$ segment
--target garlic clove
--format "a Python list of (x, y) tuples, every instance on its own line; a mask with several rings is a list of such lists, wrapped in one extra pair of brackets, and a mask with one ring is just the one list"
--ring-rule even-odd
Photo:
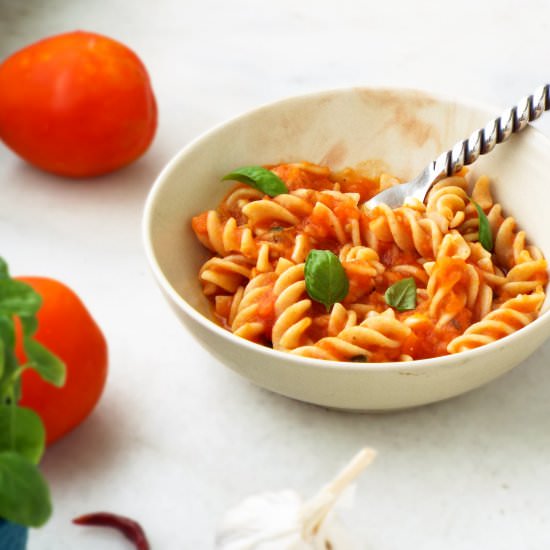
[(334, 508), (343, 492), (374, 458), (376, 454), (373, 450), (365, 448), (361, 450), (341, 472), (314, 497), (305, 502), (299, 494), (291, 490), (259, 494), (247, 498), (225, 514), (216, 536), (216, 550), (352, 550), (356, 547), (351, 542), (345, 530), (338, 521), (334, 512)]
[(303, 501), (299, 494), (290, 490), (286, 490), (279, 492), (269, 492), (248, 497), (237, 506), (226, 513), (216, 536), (216, 550), (257, 550), (308, 549), (307, 545), (301, 547), (302, 540), (301, 531), (302, 527), (300, 513)]

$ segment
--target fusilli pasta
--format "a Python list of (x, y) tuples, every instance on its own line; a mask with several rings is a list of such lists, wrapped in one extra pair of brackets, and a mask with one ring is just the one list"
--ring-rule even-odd
[[(288, 192), (271, 197), (243, 184), (236, 185), (217, 208), (193, 217), (192, 227), (200, 242), (214, 253), (199, 271), (203, 292), (212, 300), (214, 313), (223, 326), (243, 338), (293, 354), (327, 360), (380, 362), (413, 360), (460, 352), (489, 343), (522, 328), (537, 317), (546, 295), (547, 264), (540, 250), (527, 242), (525, 233), (517, 228), (514, 218), (504, 216), (500, 205), (493, 200), (488, 177), (480, 177), (470, 191), (465, 172), (441, 181), (431, 189), (424, 205), (417, 200), (394, 210), (384, 205), (369, 211), (364, 203), (381, 189), (399, 183), (395, 177), (383, 173), (375, 180), (349, 168), (335, 174), (327, 167), (306, 163), (272, 165), (269, 169), (285, 182)], [(344, 300), (327, 308), (309, 296), (303, 267), (311, 250), (329, 250), (337, 256), (350, 283)], [(414, 281), (416, 297), (415, 305), (402, 311), (388, 303), (386, 292), (392, 285), (408, 278)], [(495, 248), (487, 250), (482, 246), (480, 218), (476, 205), (482, 208)]]

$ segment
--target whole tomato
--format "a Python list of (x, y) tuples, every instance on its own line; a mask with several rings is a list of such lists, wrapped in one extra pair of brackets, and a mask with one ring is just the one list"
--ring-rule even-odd
[(0, 137), (13, 151), (32, 164), (47, 171), (70, 177), (86, 177), (104, 174), (131, 163), (147, 150), (155, 134), (157, 123), (157, 108), (148, 73), (137, 55), (124, 45), (110, 38), (89, 32), (78, 31), (50, 37), (28, 46), (13, 54), (0, 65)]
[[(106, 341), (100, 329), (79, 297), (70, 289), (60, 282), (49, 278), (33, 277), (16, 277), (29, 285), (42, 297), (43, 302), (38, 314), (38, 329), (34, 337), (64, 361), (66, 365), (66, 384), (59, 388), (45, 382), (32, 370), (26, 370), (22, 376), (22, 397), (20, 404), (36, 411), (45, 423), (47, 444), (52, 443), (80, 424), (91, 412), (100, 398), (106, 381), (108, 360), (108, 353)], [(22, 362), (26, 361), (21, 339), (21, 334), (18, 330), (16, 346), (17, 357)]]

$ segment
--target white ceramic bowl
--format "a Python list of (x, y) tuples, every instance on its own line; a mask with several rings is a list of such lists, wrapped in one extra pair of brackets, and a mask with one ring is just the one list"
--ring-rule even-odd
[[(405, 179), (413, 176), (431, 160), (495, 116), (498, 110), (408, 90), (355, 88), (320, 93), (287, 99), (258, 109), (218, 127), (186, 146), (162, 171), (150, 192), (144, 213), (144, 239), (148, 258), (161, 289), (178, 316), (204, 347), (225, 364), (258, 385), (283, 395), (324, 406), (353, 410), (390, 410), (420, 405), (454, 396), (479, 386), (501, 375), (525, 359), (550, 335), (550, 314), (546, 303), (541, 316), (525, 328), (499, 341), (470, 351), (444, 357), (403, 363), (364, 364), (331, 362), (299, 357), (269, 349), (232, 335), (212, 320), (208, 303), (201, 293), (197, 273), (208, 255), (193, 234), (189, 223), (193, 215), (216, 206), (228, 190), (228, 182), (220, 182), (220, 177), (238, 166), (308, 160), (337, 169), (371, 159), (383, 159), (393, 174)], [(550, 257), (550, 174), (550, 141), (535, 129), (529, 128), (475, 163), (471, 169), (474, 174), (486, 173), (493, 181), (493, 191), (507, 213), (514, 215), (529, 237)]]

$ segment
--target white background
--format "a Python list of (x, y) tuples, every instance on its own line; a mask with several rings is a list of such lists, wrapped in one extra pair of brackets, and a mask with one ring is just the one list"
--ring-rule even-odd
[[(365, 443), (379, 450), (378, 459), (359, 481), (356, 508), (344, 517), (365, 548), (380, 550), (425, 549), (550, 549), (550, 343), (514, 371), (486, 387), (450, 401), (405, 412), (383, 415), (353, 415), (302, 404), (258, 389), (223, 367), (193, 341), (169, 310), (147, 269), (139, 227), (145, 197), (160, 169), (181, 147), (210, 127), (261, 104), (291, 95), (327, 88), (361, 85), (391, 85), (420, 88), (494, 104), (496, 112), (550, 79), (550, 2), (545, 0), (373, 1), (119, 0), (0, 0), (0, 58), (41, 37), (77, 28), (104, 33), (127, 44), (138, 53), (149, 69), (159, 106), (160, 126), (149, 153), (131, 167), (101, 179), (75, 182), (51, 176), (29, 167), (0, 145), (0, 254), (8, 260), (13, 273), (51, 276), (64, 281), (81, 296), (104, 331), (110, 346), (110, 370), (107, 388), (95, 413), (77, 430), (48, 450), (42, 466), (52, 488), (55, 514), (45, 528), (31, 533), (29, 550), (128, 549), (132, 546), (116, 532), (72, 526), (69, 519), (86, 511), (109, 510), (141, 520), (156, 550), (211, 549), (215, 527), (223, 512), (249, 493), (291, 487), (309, 497)], [(538, 126), (550, 134), (549, 119)]]

